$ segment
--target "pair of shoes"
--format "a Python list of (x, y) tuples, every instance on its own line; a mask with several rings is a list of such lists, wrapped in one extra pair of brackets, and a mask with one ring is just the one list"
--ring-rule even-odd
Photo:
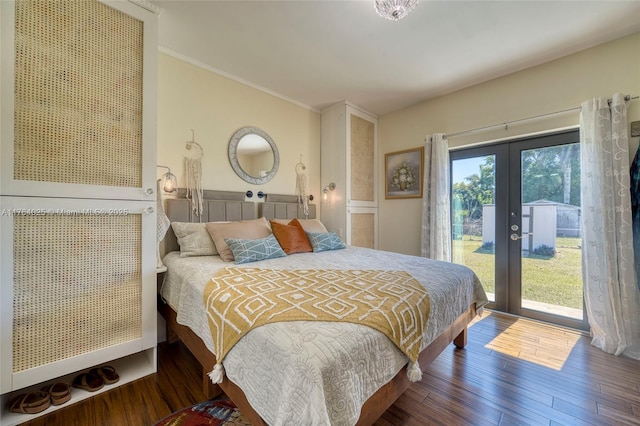
[(113, 384), (119, 381), (119, 376), (114, 368), (110, 366), (104, 366), (96, 368), (90, 370), (90, 373), (97, 375), (102, 379), (105, 384)]
[(41, 390), (49, 395), (50, 399), (52, 405), (57, 406), (63, 404), (67, 402), (71, 399), (71, 390), (70, 386), (66, 383), (62, 382), (57, 382), (44, 387)]
[(113, 367), (109, 366), (104, 366), (92, 369), (87, 373), (82, 373), (75, 377), (73, 381), (73, 386), (90, 392), (94, 392), (101, 389), (106, 384), (112, 384), (118, 382), (119, 376)]
[(42, 391), (33, 391), (28, 393), (19, 395), (11, 399), (9, 403), (9, 410), (14, 413), (31, 414), (39, 413), (50, 407), (51, 403), (49, 394)]
[(72, 384), (76, 388), (85, 390), (89, 392), (94, 392), (101, 389), (104, 385), (103, 380), (97, 375), (90, 372), (86, 373), (82, 373), (75, 377)]

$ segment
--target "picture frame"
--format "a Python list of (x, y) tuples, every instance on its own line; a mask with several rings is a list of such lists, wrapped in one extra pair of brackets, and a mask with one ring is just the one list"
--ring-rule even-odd
[(385, 199), (397, 199), (422, 198), (423, 193), (424, 153), (424, 147), (420, 147), (385, 154)]

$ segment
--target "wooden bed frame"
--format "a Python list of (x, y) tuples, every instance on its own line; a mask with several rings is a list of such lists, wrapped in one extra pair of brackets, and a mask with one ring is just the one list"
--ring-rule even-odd
[[(177, 313), (159, 298), (158, 310), (167, 322), (167, 339), (170, 344), (181, 340), (202, 366), (202, 384), (204, 393), (210, 398), (217, 396), (224, 392), (254, 425), (267, 425), (249, 403), (243, 391), (225, 376), (222, 383), (218, 385), (212, 383), (208, 376), (209, 371), (216, 362), (215, 355), (209, 351), (203, 342), (192, 330), (176, 321)], [(365, 402), (356, 425), (371, 425), (383, 414), (412, 383), (408, 380), (405, 366), (393, 379), (383, 386)], [(464, 348), (467, 340), (467, 326), (476, 314), (476, 308), (474, 303), (451, 324), (451, 325), (420, 353), (418, 361), (423, 371), (452, 342), (459, 348)], [(254, 203), (244, 201), (244, 194), (212, 192), (204, 196), (209, 199), (203, 221), (250, 219), (256, 217), (255, 212), (251, 212), (251, 207)], [(301, 218), (299, 209), (294, 208), (295, 197), (291, 200), (285, 196), (279, 196), (274, 203), (260, 203), (260, 215), (269, 218), (292, 218), (297, 216)], [(172, 221), (194, 221), (187, 200), (171, 200), (167, 209), (167, 214)], [(165, 239), (165, 252), (177, 249), (177, 243), (172, 231)]]
[[(255, 425), (268, 425), (251, 406), (242, 390), (225, 376), (223, 382), (218, 385), (213, 384), (207, 374), (216, 363), (216, 358), (206, 347), (201, 339), (186, 326), (178, 324), (176, 320), (177, 313), (166, 304), (162, 303), (159, 309), (167, 323), (167, 337), (169, 344), (181, 340), (203, 367), (202, 378), (203, 390), (210, 399), (224, 392), (236, 405), (245, 416)], [(366, 401), (361, 411), (357, 425), (371, 425), (381, 416), (412, 383), (408, 380), (405, 366), (393, 379), (382, 387)], [(428, 365), (439, 356), (442, 351), (452, 342), (459, 348), (463, 348), (466, 344), (468, 323), (475, 317), (475, 303), (461, 315), (441, 334), (427, 347), (419, 354), (419, 362), (421, 370), (425, 370)]]

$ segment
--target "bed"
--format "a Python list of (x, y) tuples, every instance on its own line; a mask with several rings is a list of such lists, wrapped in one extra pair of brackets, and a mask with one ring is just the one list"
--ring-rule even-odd
[[(203, 301), (203, 293), (212, 276), (230, 266), (276, 270), (389, 270), (406, 272), (426, 287), (431, 301), (428, 326), (422, 337), (421, 351), (417, 361), (422, 370), (452, 342), (459, 348), (465, 347), (467, 325), (488, 300), (476, 276), (466, 267), (412, 256), (348, 246), (344, 249), (302, 253), (238, 265), (231, 265), (215, 255), (181, 257), (175, 236), (171, 231), (165, 239), (165, 254), (163, 261), (168, 268), (160, 292), (162, 299), (159, 308), (166, 320), (170, 339), (180, 338), (203, 367), (203, 387), (210, 396), (224, 391), (254, 424), (372, 424), (411, 384), (407, 372), (407, 356), (385, 336), (372, 328), (359, 324), (338, 322), (296, 321), (267, 324), (252, 330), (230, 349), (223, 360), (225, 375), (219, 386), (211, 383), (208, 374), (216, 364), (215, 347)], [(293, 199), (273, 197), (265, 203), (246, 203), (242, 194), (226, 193), (210, 193), (207, 197), (202, 222), (249, 220), (259, 217), (288, 220), (302, 215)], [(187, 200), (167, 200), (167, 214), (172, 222), (194, 222)], [(315, 206), (311, 206), (310, 216), (315, 216)]]

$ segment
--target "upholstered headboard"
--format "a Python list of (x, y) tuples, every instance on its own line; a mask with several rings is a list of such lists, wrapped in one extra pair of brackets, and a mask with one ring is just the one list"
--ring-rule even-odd
[[(272, 194), (266, 195), (266, 202), (256, 203), (249, 201), (245, 201), (245, 193), (241, 192), (206, 190), (203, 195), (203, 214), (199, 217), (194, 214), (191, 207), (191, 201), (185, 198), (185, 190), (179, 190), (176, 198), (167, 199), (165, 203), (165, 213), (171, 222), (204, 222), (227, 221), (248, 220), (263, 216), (269, 220), (273, 219), (316, 218), (316, 205), (309, 204), (309, 213), (306, 217), (302, 208), (298, 204), (298, 196)], [(163, 253), (179, 250), (179, 246), (172, 228), (169, 228), (163, 241)]]
[[(203, 214), (199, 217), (194, 214), (191, 207), (191, 201), (185, 198), (184, 190), (178, 192), (178, 198), (172, 199), (167, 199), (165, 207), (167, 216), (171, 222), (202, 222), (229, 221), (257, 219), (255, 203), (245, 201), (245, 194), (240, 192), (220, 191), (204, 191), (203, 198)], [(164, 252), (167, 253), (171, 251), (180, 250), (173, 230), (170, 227), (164, 239)]]
[(303, 219), (307, 218), (312, 219), (316, 218), (316, 206), (313, 204), (309, 204), (308, 216), (305, 216), (303, 209), (298, 203), (298, 196), (287, 195), (267, 194), (265, 203), (258, 203), (258, 217), (264, 217), (268, 219), (292, 219), (294, 218)]

